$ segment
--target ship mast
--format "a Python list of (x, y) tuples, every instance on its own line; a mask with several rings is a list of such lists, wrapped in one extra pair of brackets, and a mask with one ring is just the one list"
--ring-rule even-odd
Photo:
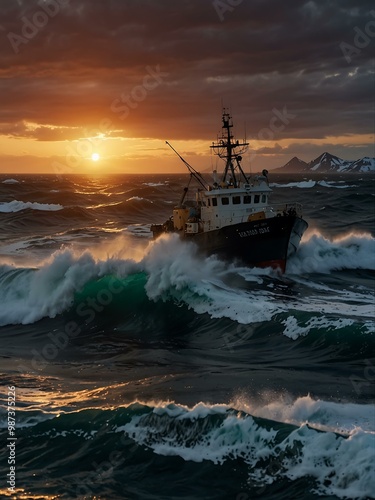
[[(231, 130), (233, 126), (232, 118), (226, 108), (223, 108), (222, 121), (223, 119), (222, 133), (220, 137), (218, 137), (217, 142), (213, 142), (211, 148), (217, 156), (225, 160), (225, 168), (222, 177), (221, 182), (226, 183), (228, 173), (230, 177), (234, 187), (237, 187), (242, 175), (245, 182), (250, 183), (240, 164), (242, 157), (241, 155), (246, 151), (249, 144), (245, 141), (240, 143), (238, 140), (235, 141)], [(239, 172), (239, 179), (236, 178), (236, 168)]]

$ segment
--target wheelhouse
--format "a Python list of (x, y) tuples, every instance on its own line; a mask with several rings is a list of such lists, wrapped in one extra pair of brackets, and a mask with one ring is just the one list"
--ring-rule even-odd
[(271, 190), (268, 185), (266, 177), (261, 176), (256, 179), (256, 185), (246, 184), (239, 187), (228, 186), (226, 187), (213, 187), (207, 191), (199, 190), (197, 197), (197, 204), (199, 208), (200, 221), (202, 225), (202, 230), (207, 231), (220, 228), (229, 224), (234, 224), (251, 220), (254, 215), (259, 214), (259, 218), (265, 217), (268, 209), (268, 197)]

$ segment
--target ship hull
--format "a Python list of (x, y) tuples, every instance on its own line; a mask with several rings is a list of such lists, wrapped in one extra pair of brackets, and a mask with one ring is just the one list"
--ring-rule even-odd
[(226, 226), (222, 228), (185, 237), (194, 241), (202, 252), (207, 255), (215, 254), (222, 258), (233, 261), (238, 260), (245, 264), (257, 267), (271, 267), (285, 272), (287, 259), (296, 252), (302, 236), (308, 225), (306, 221), (300, 217), (287, 215)]

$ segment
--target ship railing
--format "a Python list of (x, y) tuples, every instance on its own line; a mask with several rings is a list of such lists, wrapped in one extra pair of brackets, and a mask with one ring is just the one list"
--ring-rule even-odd
[(277, 214), (275, 215), (296, 215), (301, 218), (303, 214), (302, 209), (302, 204), (298, 203), (288, 203), (284, 204), (281, 204), (273, 205), (269, 208)]

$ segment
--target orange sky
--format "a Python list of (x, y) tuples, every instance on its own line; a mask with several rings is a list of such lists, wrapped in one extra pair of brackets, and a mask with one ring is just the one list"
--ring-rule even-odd
[[(125, 1), (53, 0), (2, 0), (0, 30), (0, 173), (182, 172), (185, 168), (165, 145), (167, 139), (196, 169), (209, 171), (217, 164), (208, 147), (220, 131), (222, 102), (232, 110), (237, 138), (242, 139), (246, 133), (250, 146), (249, 154), (244, 158), (244, 167), (253, 171), (282, 166), (295, 155), (308, 162), (326, 150), (347, 160), (374, 155), (374, 71), (370, 56), (375, 42), (368, 23), (375, 20), (371, 2), (346, 2), (344, 7), (336, 0), (317, 6), (314, 2), (292, 1), (285, 7), (275, 0), (239, 3), (235, 8), (228, 2), (203, 2), (196, 0)], [(364, 32), (364, 40), (355, 39), (357, 26)], [(100, 156), (98, 161), (91, 160), (94, 153)]]

